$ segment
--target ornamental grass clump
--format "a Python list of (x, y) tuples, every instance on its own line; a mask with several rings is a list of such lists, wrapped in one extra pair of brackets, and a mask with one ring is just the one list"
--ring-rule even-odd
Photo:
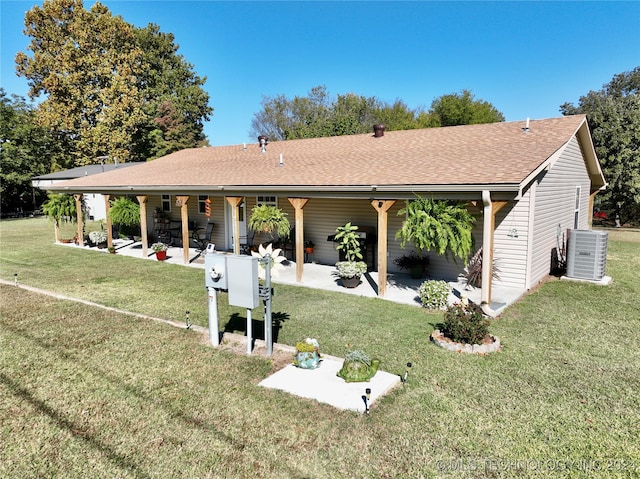
[(431, 309), (444, 309), (448, 303), (448, 298), (450, 291), (450, 286), (446, 281), (440, 280), (429, 280), (422, 283), (419, 288), (419, 294), (421, 302), (424, 308)]
[(485, 339), (489, 334), (488, 330), (489, 322), (483, 315), (481, 308), (477, 305), (472, 303), (465, 305), (458, 303), (448, 307), (444, 315), (444, 320), (441, 331), (445, 336), (455, 342), (465, 344), (482, 344)]

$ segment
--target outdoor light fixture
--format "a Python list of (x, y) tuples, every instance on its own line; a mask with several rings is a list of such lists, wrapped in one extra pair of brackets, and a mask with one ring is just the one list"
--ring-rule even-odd
[(14, 285), (17, 286), (18, 286), (18, 274), (16, 273), (14, 273)]
[(365, 392), (367, 400), (370, 400), (371, 390), (370, 388), (366, 388)]
[(361, 396), (362, 399), (365, 405), (365, 414), (369, 415), (369, 409), (368, 400), (370, 396), (370, 390), (368, 387), (366, 390), (366, 394)]
[(411, 362), (407, 362), (407, 369), (406, 369), (403, 377), (402, 380), (403, 385), (405, 384), (408, 378), (409, 370), (412, 366), (412, 364)]
[(185, 320), (186, 325), (186, 329), (190, 329), (191, 325), (190, 320), (190, 312), (191, 311), (187, 310), (185, 312), (186, 315)]

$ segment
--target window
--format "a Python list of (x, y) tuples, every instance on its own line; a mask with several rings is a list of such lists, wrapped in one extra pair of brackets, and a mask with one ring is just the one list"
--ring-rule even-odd
[(579, 219), (580, 205), (581, 187), (577, 185), (575, 193), (575, 200), (574, 221), (574, 229), (578, 229), (579, 227)]
[(198, 198), (198, 211), (201, 215), (206, 213), (206, 202), (209, 198), (209, 196), (207, 195), (199, 195)]
[(272, 206), (277, 207), (277, 197), (275, 196), (257, 196), (256, 201), (257, 206), (264, 205), (268, 205)]
[(171, 212), (171, 195), (167, 194), (162, 194), (161, 197), (161, 208), (163, 212)]

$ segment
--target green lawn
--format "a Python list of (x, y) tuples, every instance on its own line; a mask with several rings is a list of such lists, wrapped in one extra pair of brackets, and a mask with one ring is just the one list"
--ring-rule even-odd
[[(492, 323), (491, 332), (501, 337), (503, 352), (483, 357), (454, 354), (435, 347), (427, 337), (442, 317), (408, 305), (277, 284), (273, 310), (278, 322), (278, 342), (292, 344), (308, 335), (318, 338), (324, 353), (342, 356), (351, 345), (382, 359), (382, 369), (401, 374), (407, 361), (414, 363), (407, 383), (380, 401), (366, 417), (256, 386), (274, 367), (269, 359), (239, 355), (207, 347), (198, 333), (32, 293), (12, 286), (1, 286), (0, 353), (0, 477), (128, 478), (207, 477), (343, 478), (352, 477), (640, 477), (640, 278), (640, 233), (611, 231), (607, 270), (615, 280), (609, 288), (554, 280), (546, 282)], [(206, 326), (207, 302), (201, 270), (52, 245), (53, 227), (44, 219), (0, 221), (0, 278), (13, 282), (16, 273), (21, 283), (141, 313), (179, 320), (190, 310), (192, 322)], [(221, 329), (242, 331), (245, 311), (227, 307), (223, 296), (220, 300)]]

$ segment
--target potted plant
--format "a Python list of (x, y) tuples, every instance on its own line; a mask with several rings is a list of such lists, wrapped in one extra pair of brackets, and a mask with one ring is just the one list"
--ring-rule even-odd
[(166, 256), (167, 246), (166, 244), (159, 242), (154, 243), (150, 246), (152, 250), (156, 255), (157, 260), (162, 261), (162, 260), (166, 260)]
[(102, 230), (92, 231), (89, 234), (89, 238), (92, 243), (99, 248), (103, 249), (107, 247), (107, 235), (106, 231)]
[(312, 241), (309, 240), (304, 242), (304, 249), (305, 253), (310, 254), (314, 252), (315, 243)]
[(343, 252), (346, 261), (340, 261), (336, 264), (337, 274), (341, 279), (342, 285), (349, 288), (355, 287), (359, 284), (361, 274), (365, 273), (367, 269), (366, 262), (360, 261), (363, 257), (361, 251), (360, 238), (356, 232), (359, 228), (349, 222), (343, 226), (337, 227), (334, 239), (337, 242), (336, 249)]
[(264, 233), (268, 235), (270, 240), (274, 240), (276, 236), (280, 238), (285, 238), (289, 236), (290, 230), (290, 223), (286, 216), (288, 215), (279, 208), (272, 205), (263, 204), (254, 207), (248, 222), (248, 227), (252, 230), (259, 233)]
[(400, 238), (403, 249), (407, 242), (412, 242), (417, 252), (432, 251), (439, 255), (444, 255), (448, 260), (451, 256), (455, 262), (457, 257), (462, 259), (466, 265), (473, 243), (472, 230), (475, 219), (467, 209), (463, 203), (450, 201), (438, 201), (416, 195), (416, 199), (409, 201), (406, 207), (399, 210), (398, 215), (406, 215), (406, 219), (396, 234), (396, 239)]
[(49, 193), (47, 201), (42, 206), (42, 213), (54, 221), (55, 239), (58, 242), (70, 243), (72, 240), (62, 240), (60, 237), (60, 226), (62, 222), (70, 222), (74, 223), (77, 221), (76, 206), (75, 200), (73, 196), (61, 193), (57, 194)]
[(119, 231), (130, 237), (140, 235), (140, 206), (132, 200), (126, 197), (122, 197), (114, 200), (111, 205), (109, 211), (110, 218), (113, 224), (117, 226)]
[(428, 256), (419, 254), (414, 251), (410, 253), (394, 259), (394, 263), (401, 269), (407, 270), (413, 279), (419, 279), (425, 277), (429, 263), (429, 259)]
[(308, 338), (303, 341), (296, 343), (296, 352), (294, 356), (293, 363), (295, 366), (303, 369), (314, 369), (320, 366), (320, 359), (319, 344), (317, 340), (313, 338)]
[(347, 353), (344, 360), (343, 365), (340, 371), (338, 371), (337, 375), (345, 380), (345, 382), (368, 382), (376, 373), (379, 367), (380, 361), (377, 359), (371, 359), (367, 354), (360, 350), (352, 350)]

